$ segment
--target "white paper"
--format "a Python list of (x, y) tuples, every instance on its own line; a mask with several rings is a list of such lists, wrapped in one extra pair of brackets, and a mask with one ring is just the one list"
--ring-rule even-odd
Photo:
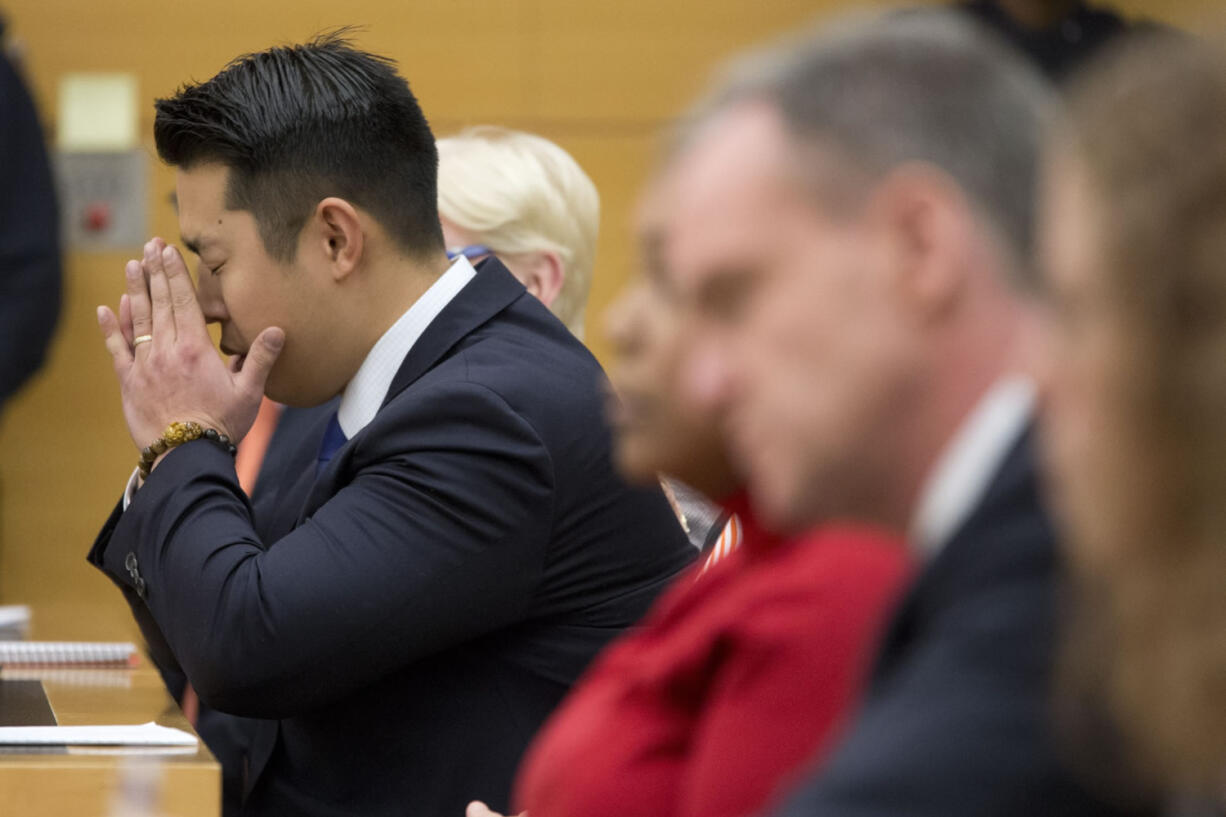
[(0, 605), (0, 628), (11, 628), (23, 630), (27, 628), (30, 622), (31, 614), (29, 606), (25, 605)]
[(0, 727), (0, 745), (85, 745), (108, 746), (197, 746), (197, 737), (179, 729), (161, 726), (153, 722), (138, 725), (120, 725)]

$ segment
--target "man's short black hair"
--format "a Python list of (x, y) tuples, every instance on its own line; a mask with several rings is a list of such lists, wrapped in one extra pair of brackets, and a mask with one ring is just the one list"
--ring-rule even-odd
[(343, 31), (320, 36), (307, 44), (277, 47), (237, 58), (211, 80), (181, 87), (174, 96), (156, 101), (155, 138), (159, 156), (170, 165), (185, 169), (215, 161), (230, 168), (225, 207), (252, 212), (269, 255), (287, 263), (294, 258), (298, 236), (320, 199), (335, 195), (371, 213), (405, 252), (419, 257), (444, 247), (437, 211), (437, 149), (433, 135), (416, 99), (391, 60), (352, 48)]

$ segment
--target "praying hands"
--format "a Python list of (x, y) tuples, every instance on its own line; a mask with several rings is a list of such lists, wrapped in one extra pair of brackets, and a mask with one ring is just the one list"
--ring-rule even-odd
[(155, 237), (145, 245), (143, 260), (130, 260), (125, 267), (126, 291), (121, 297), (117, 316), (108, 306), (98, 306), (97, 317), (118, 378), (128, 430), (138, 448), (144, 448), (159, 438), (171, 423), (195, 423), (205, 429), (212, 429), (236, 443), (249, 431), (257, 413), (266, 379), (284, 344), (284, 331), (274, 326), (262, 331), (246, 354), (231, 356), (228, 365), (217, 356), (186, 265), (177, 250)]

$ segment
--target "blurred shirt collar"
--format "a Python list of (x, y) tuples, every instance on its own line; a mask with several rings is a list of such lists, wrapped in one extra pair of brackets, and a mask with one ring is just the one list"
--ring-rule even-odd
[(924, 559), (934, 557), (964, 523), (978, 503), (1013, 445), (1022, 434), (1034, 412), (1036, 390), (1033, 382), (1027, 377), (1016, 375), (999, 379), (983, 396), (946, 446), (926, 479), (909, 532), (911, 547)]

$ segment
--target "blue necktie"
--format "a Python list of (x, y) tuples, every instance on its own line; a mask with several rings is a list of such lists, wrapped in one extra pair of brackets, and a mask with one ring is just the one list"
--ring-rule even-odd
[(338, 415), (334, 413), (331, 418), (321, 441), (316, 467), (317, 478), (335, 454), (348, 440), (339, 424)]

